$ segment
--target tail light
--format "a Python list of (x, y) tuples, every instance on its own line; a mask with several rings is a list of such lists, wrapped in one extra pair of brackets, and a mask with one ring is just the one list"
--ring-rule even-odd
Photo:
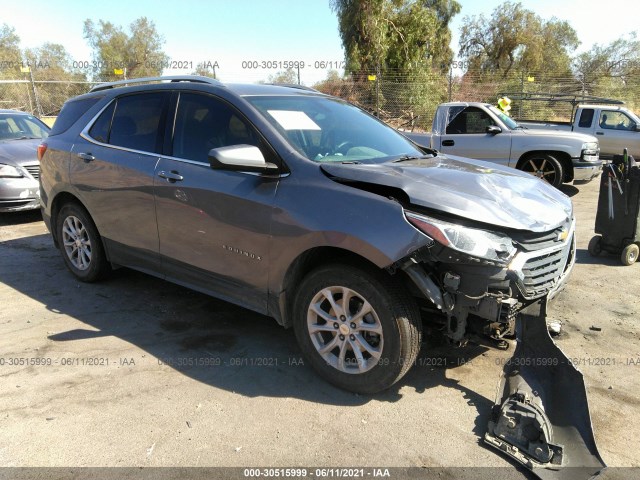
[(41, 143), (37, 148), (37, 156), (39, 161), (41, 161), (48, 147), (49, 146), (45, 143)]

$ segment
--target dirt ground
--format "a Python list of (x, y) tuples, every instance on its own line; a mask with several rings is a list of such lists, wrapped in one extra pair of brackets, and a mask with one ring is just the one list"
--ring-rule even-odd
[[(391, 390), (376, 396), (359, 396), (341, 391), (322, 381), (302, 359), (292, 331), (283, 330), (272, 320), (234, 306), (124, 268), (100, 284), (80, 284), (68, 273), (37, 212), (0, 216), (0, 467), (38, 466), (43, 467), (275, 466), (498, 467), (525, 479), (532, 476), (481, 443), (502, 366), (511, 353), (472, 345), (447, 356), (425, 344), (417, 365)], [(574, 201), (578, 223), (578, 260), (568, 287), (550, 307), (550, 316), (564, 325), (557, 342), (570, 358), (578, 359), (588, 391), (593, 423), (600, 452), (609, 466), (639, 468), (640, 394), (640, 264), (625, 268), (615, 256), (590, 257), (585, 247), (593, 234), (598, 182), (563, 189)], [(436, 478), (455, 478), (444, 471)]]

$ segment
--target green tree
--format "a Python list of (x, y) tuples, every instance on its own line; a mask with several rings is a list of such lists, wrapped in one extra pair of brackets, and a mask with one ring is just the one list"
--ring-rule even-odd
[(441, 64), (448, 65), (452, 57), (451, 51), (444, 48), (438, 32), (448, 31), (448, 22), (459, 10), (458, 2), (445, 0), (331, 0), (331, 6), (338, 16), (339, 31), (345, 52), (346, 73), (351, 74), (354, 86), (351, 90), (350, 99), (367, 109), (375, 111), (386, 121), (403, 123), (403, 119), (415, 117), (416, 113), (428, 110), (432, 102), (441, 99), (446, 90), (442, 83), (447, 81), (441, 74)]
[(23, 54), (24, 62), (31, 69), (30, 73), (23, 75), (35, 81), (31, 88), (35, 90), (34, 97), (34, 111), (39, 115), (57, 115), (64, 101), (69, 98), (86, 92), (88, 87), (77, 82), (86, 82), (86, 76), (80, 71), (73, 69), (73, 60), (63, 45), (51, 43), (46, 43), (39, 47), (25, 50)]
[(2, 24), (0, 27), (0, 78), (19, 78), (21, 61), (20, 40), (19, 36), (16, 33), (14, 28), (6, 24)]
[(449, 25), (454, 16), (460, 13), (461, 9), (461, 5), (455, 0), (422, 0), (422, 5), (435, 13), (437, 22), (436, 27), (435, 37), (430, 46), (429, 58), (431, 59), (434, 66), (443, 70), (448, 70), (450, 64), (453, 59), (454, 53), (450, 47), (452, 35)]
[(218, 78), (217, 70), (219, 70), (219, 66), (217, 62), (206, 61), (208, 62), (202, 62), (197, 65), (195, 70), (192, 73), (192, 75), (204, 76), (216, 79)]
[(289, 69), (283, 71), (279, 71), (274, 74), (269, 76), (266, 83), (275, 84), (297, 84), (298, 80), (297, 71), (292, 68), (287, 68)]
[(460, 38), (460, 56), (468, 61), (472, 70), (499, 77), (507, 78), (513, 70), (533, 71), (553, 71), (555, 75), (570, 74), (571, 59), (570, 54), (579, 44), (576, 32), (567, 22), (553, 18), (549, 20), (543, 19), (532, 11), (526, 9), (519, 3), (507, 2), (494, 9), (489, 19), (483, 15), (464, 18)]
[(93, 50), (93, 58), (98, 68), (90, 73), (94, 79), (107, 80), (114, 80), (121, 79), (123, 75), (115, 75), (114, 69), (126, 69), (126, 78), (132, 78), (161, 75), (169, 57), (161, 50), (165, 40), (156, 29), (155, 23), (142, 16), (129, 25), (129, 33), (125, 32), (123, 28), (112, 23), (99, 20), (97, 25), (90, 19), (85, 20), (83, 33), (86, 40)]
[(620, 99), (630, 104), (631, 108), (636, 109), (640, 108), (640, 43), (635, 32), (625, 35), (607, 45), (596, 44), (588, 51), (578, 55), (574, 58), (573, 67), (581, 92), (585, 94)]
[[(411, 70), (424, 65), (426, 60), (442, 55), (441, 41), (437, 37), (436, 31), (443, 26), (439, 24), (440, 18), (449, 18), (455, 14), (457, 3), (444, 0), (440, 2), (424, 0), (331, 0), (331, 6), (338, 16), (340, 34), (346, 57), (346, 71), (350, 73), (372, 73), (389, 70)], [(440, 5), (440, 10), (435, 9), (434, 5)], [(445, 9), (451, 5), (450, 11)]]

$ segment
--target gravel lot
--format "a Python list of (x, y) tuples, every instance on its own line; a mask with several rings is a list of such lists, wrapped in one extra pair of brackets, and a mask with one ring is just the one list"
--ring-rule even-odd
[[(495, 393), (502, 362), (512, 354), (475, 345), (449, 352), (436, 345), (425, 344), (416, 367), (393, 389), (377, 396), (359, 396), (340, 391), (322, 381), (302, 359), (292, 331), (283, 330), (273, 320), (131, 270), (120, 270), (100, 284), (80, 284), (67, 272), (38, 212), (0, 215), (0, 466), (108, 466), (137, 467), (180, 466), (268, 466), (503, 467), (518, 479), (532, 477), (481, 443)], [(640, 265), (623, 267), (616, 256), (590, 257), (585, 248), (593, 233), (598, 181), (587, 185), (563, 188), (573, 199), (578, 219), (578, 263), (567, 288), (550, 307), (550, 317), (563, 322), (563, 333), (556, 340), (569, 357), (578, 359), (585, 377), (594, 427), (601, 454), (609, 466), (639, 467), (640, 393)], [(452, 478), (443, 470), (437, 478)], [(639, 472), (631, 469), (622, 478)]]

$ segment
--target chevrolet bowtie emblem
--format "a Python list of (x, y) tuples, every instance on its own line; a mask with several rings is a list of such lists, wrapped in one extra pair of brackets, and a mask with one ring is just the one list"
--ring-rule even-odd
[(563, 241), (567, 239), (568, 235), (568, 229), (564, 228), (559, 232), (557, 238), (558, 241)]

